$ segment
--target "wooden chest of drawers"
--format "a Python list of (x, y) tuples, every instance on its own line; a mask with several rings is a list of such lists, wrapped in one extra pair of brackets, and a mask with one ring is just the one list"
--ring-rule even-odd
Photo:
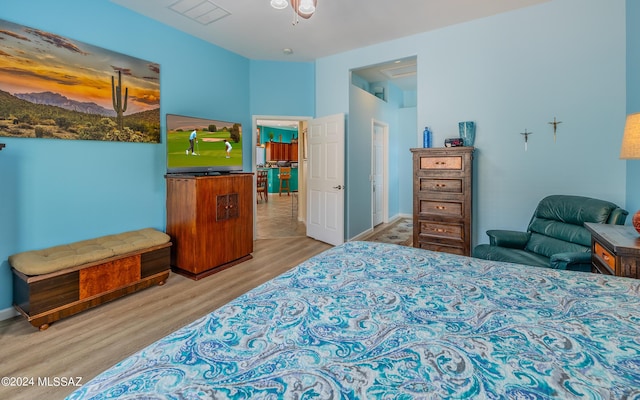
[(592, 272), (597, 273), (635, 278), (640, 278), (640, 236), (632, 226), (625, 226), (605, 224), (585, 223), (585, 228), (591, 232), (592, 236), (591, 261), (592, 259)]
[(463, 255), (471, 255), (472, 165), (474, 147), (455, 147), (453, 148), (419, 148), (411, 149), (413, 156), (413, 218), (414, 224), (413, 243), (414, 247)]

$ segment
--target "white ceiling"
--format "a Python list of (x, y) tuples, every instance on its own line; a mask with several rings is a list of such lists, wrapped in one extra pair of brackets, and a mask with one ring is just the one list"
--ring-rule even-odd
[[(546, 2), (550, 0), (318, 0), (315, 14), (309, 20), (300, 18), (298, 24), (293, 25), (293, 12), (290, 6), (283, 10), (272, 9), (269, 0), (110, 0), (115, 3), (250, 59), (281, 61), (296, 61), (309, 62), (322, 57), (406, 36)], [(293, 54), (283, 54), (285, 48), (293, 49)]]

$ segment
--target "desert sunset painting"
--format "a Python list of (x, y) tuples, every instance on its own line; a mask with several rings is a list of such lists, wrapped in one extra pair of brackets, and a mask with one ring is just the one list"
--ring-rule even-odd
[(115, 52), (34, 28), (0, 20), (0, 136), (12, 137), (96, 140), (158, 143), (160, 139), (160, 68), (159, 64)]

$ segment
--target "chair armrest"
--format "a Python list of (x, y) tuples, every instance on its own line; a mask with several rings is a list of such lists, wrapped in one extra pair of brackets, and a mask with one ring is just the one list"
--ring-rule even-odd
[(624, 225), (628, 214), (628, 211), (625, 210), (620, 208), (615, 208), (611, 213), (607, 221), (608, 224), (611, 224)]
[(550, 267), (554, 269), (558, 269), (575, 270), (588, 272), (591, 271), (591, 252), (566, 252), (564, 253), (558, 253), (553, 255), (550, 259)]
[(489, 237), (490, 241), (490, 245), (503, 247), (520, 249), (524, 249), (530, 237), (530, 233), (526, 232), (513, 231), (507, 230), (489, 230), (486, 232)]

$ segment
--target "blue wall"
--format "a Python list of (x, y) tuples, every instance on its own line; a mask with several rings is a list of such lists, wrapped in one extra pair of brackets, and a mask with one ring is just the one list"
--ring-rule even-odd
[[(640, 2), (636, 0), (627, 0), (626, 4), (627, 10), (626, 18), (627, 40), (627, 114), (640, 112), (640, 22)], [(626, 184), (626, 194), (627, 208), (632, 214), (640, 209), (640, 160), (630, 160), (626, 162), (627, 167)]]
[(251, 64), (251, 73), (250, 77), (251, 87), (251, 115), (292, 116), (314, 116), (315, 102), (315, 67), (313, 63), (288, 63), (253, 60)]
[[(13, 253), (81, 240), (107, 234), (148, 227), (164, 230), (166, 225), (165, 206), (165, 144), (111, 143), (107, 142), (0, 138), (7, 146), (0, 154), (0, 180), (2, 184), (0, 206), (0, 314), (12, 306), (11, 276), (7, 259)], [(27, 2), (3, 2), (0, 18), (143, 59), (159, 63), (161, 68), (161, 120), (163, 139), (166, 131), (164, 114), (171, 113), (237, 121), (243, 124), (244, 170), (251, 170), (253, 150), (252, 113), (313, 116), (314, 106), (314, 66), (310, 63), (280, 63), (253, 61), (173, 29), (105, 0), (70, 0), (55, 2), (44, 0), (32, 0)]]
[(405, 178), (413, 175), (413, 164), (412, 155), (408, 150), (409, 148), (416, 147), (414, 134), (418, 130), (417, 121), (417, 109), (415, 106), (409, 107), (405, 101), (405, 106), (398, 111), (398, 126), (399, 134), (397, 140), (395, 154), (389, 156), (397, 169), (398, 191), (398, 212), (402, 215), (412, 215), (413, 209), (413, 180)]
[(279, 128), (268, 126), (259, 126), (258, 129), (260, 129), (260, 143), (263, 144), (270, 141), (269, 135), (273, 133), (273, 141), (276, 142), (287, 143), (291, 143), (293, 139), (298, 139), (298, 132), (297, 128)]
[[(489, 241), (484, 232), (491, 228), (525, 229), (534, 208), (541, 198), (552, 193), (578, 194), (606, 199), (625, 207), (625, 162), (618, 158), (626, 107), (625, 65), (626, 61), (625, 0), (556, 0), (529, 7), (323, 58), (316, 61), (316, 114), (320, 116), (349, 111), (349, 70), (415, 55), (418, 60), (417, 120), (412, 147), (420, 147), (420, 129), (428, 124), (434, 131), (434, 142), (441, 148), (445, 138), (457, 136), (457, 122), (473, 119), (478, 125), (475, 154), (474, 243)], [(349, 204), (368, 203), (368, 193), (350, 192)], [(521, 133), (526, 129), (533, 133), (526, 153)], [(556, 143), (549, 122), (555, 117), (560, 121)], [(411, 174), (399, 177), (410, 181)], [(408, 147), (398, 153), (409, 153)]]

